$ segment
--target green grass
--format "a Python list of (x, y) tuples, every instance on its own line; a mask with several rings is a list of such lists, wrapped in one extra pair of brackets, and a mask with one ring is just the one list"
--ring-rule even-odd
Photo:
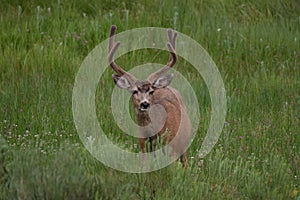
[[(300, 2), (295, 0), (273, 1), (236, 0), (188, 1), (95, 1), (13, 1), (3, 0), (0, 6), (0, 178), (0, 199), (201, 199), (300, 199), (300, 44)], [(186, 172), (177, 163), (155, 172), (144, 174), (129, 174), (116, 171), (105, 166), (91, 156), (84, 148), (77, 134), (72, 117), (72, 90), (77, 70), (89, 52), (108, 36), (108, 30), (112, 24), (116, 24), (119, 32), (134, 28), (152, 26), (173, 28), (195, 39), (206, 49), (216, 63), (225, 83), (228, 106), (226, 122), (218, 143), (207, 157), (200, 159), (198, 153), (210, 120), (210, 98), (204, 82), (190, 65), (181, 58), (175, 68), (188, 78), (198, 96), (201, 115), (200, 128), (188, 152), (190, 167)], [(104, 98), (111, 95), (114, 84), (111, 78), (112, 70), (107, 70), (99, 82), (97, 93), (97, 113), (102, 128), (119, 146), (133, 150), (138, 141), (121, 133), (117, 125), (111, 123), (110, 99)], [(168, 57), (166, 52), (157, 53), (150, 50), (140, 50), (123, 56), (117, 61), (127, 69), (148, 62), (165, 63)]]

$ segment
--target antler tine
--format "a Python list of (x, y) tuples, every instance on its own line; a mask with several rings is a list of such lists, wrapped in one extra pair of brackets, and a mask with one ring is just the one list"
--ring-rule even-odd
[(167, 32), (168, 32), (168, 36), (169, 42), (167, 44), (168, 50), (169, 48), (170, 55), (168, 63), (173, 61), (172, 60), (172, 59), (176, 61), (174, 63), (171, 67), (174, 65), (177, 60), (176, 51), (175, 52), (176, 47), (175, 46), (176, 44), (177, 32), (175, 32), (171, 29), (168, 29)]
[(109, 46), (109, 53), (111, 51), (114, 41), (114, 36), (116, 32), (117, 27), (114, 25), (112, 25), (110, 31)]
[(119, 66), (114, 62), (114, 58), (113, 58), (115, 53), (119, 47), (120, 46), (120, 42), (116, 42), (118, 43), (114, 44), (114, 36), (116, 32), (117, 27), (114, 25), (112, 25), (110, 31), (110, 35), (108, 49), (108, 61), (113, 70), (120, 76), (126, 75), (129, 78), (133, 81), (137, 80), (136, 79), (134, 76), (128, 73)]
[(168, 36), (168, 40), (169, 40), (167, 44), (168, 49), (170, 53), (170, 56), (167, 65), (166, 65), (161, 69), (153, 73), (148, 77), (148, 81), (152, 83), (153, 82), (160, 76), (170, 69), (170, 68), (174, 66), (177, 60), (177, 57), (175, 49), (175, 45), (177, 36), (177, 32), (175, 32), (171, 29), (168, 29), (167, 32)]
[(176, 49), (175, 44), (176, 46), (176, 39), (178, 34), (176, 33), (178, 32), (174, 32), (172, 43), (173, 48)]
[(178, 35), (176, 31), (175, 33), (172, 29), (168, 29), (167, 31), (168, 33), (168, 37), (169, 41), (175, 50), (175, 44), (177, 36)]

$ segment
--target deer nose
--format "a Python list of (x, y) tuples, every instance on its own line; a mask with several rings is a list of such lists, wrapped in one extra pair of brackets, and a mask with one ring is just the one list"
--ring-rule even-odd
[(140, 104), (140, 108), (143, 110), (147, 110), (149, 108), (150, 104), (147, 102), (145, 101)]

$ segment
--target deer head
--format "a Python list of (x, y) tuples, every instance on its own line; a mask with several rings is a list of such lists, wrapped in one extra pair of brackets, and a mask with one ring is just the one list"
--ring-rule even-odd
[(172, 67), (173, 67), (177, 60), (177, 57), (175, 49), (175, 45), (177, 33), (168, 28), (168, 32), (167, 30), (169, 40), (167, 44), (170, 54), (169, 60), (167, 64), (162, 68), (154, 73), (150, 74), (146, 80), (139, 80), (131, 74), (125, 71), (119, 66), (115, 62), (113, 57), (116, 51), (120, 45), (120, 42), (114, 43), (114, 36), (116, 32), (116, 26), (112, 26), (110, 30), (110, 34), (108, 52), (108, 60), (112, 68), (117, 74), (112, 75), (116, 85), (122, 89), (127, 89), (131, 93), (132, 97), (132, 101), (136, 112), (144, 112), (148, 111), (151, 105), (153, 105), (153, 96), (156, 90), (167, 87), (171, 82), (173, 78), (173, 74), (163, 75)]

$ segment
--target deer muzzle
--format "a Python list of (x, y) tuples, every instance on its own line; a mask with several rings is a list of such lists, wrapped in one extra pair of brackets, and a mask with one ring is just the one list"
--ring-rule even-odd
[(148, 110), (150, 106), (150, 105), (148, 101), (144, 101), (140, 103), (140, 110), (143, 112)]

